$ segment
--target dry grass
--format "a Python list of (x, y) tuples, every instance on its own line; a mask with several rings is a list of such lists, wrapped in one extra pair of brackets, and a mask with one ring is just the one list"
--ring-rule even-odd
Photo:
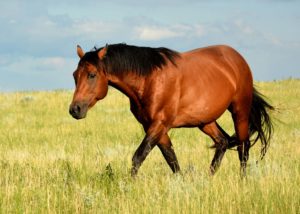
[[(183, 129), (171, 130), (170, 133), (184, 176), (174, 176), (157, 148), (153, 150), (141, 168), (137, 180), (132, 180), (129, 175), (132, 155), (143, 137), (143, 130), (130, 113), (127, 98), (111, 88), (106, 99), (91, 110), (85, 120), (77, 121), (68, 116), (68, 106), (72, 96), (71, 91), (2, 93), (0, 99), (0, 213), (300, 213), (300, 207), (300, 143), (300, 80), (286, 80), (256, 84), (259, 89), (279, 110), (271, 115), (275, 118), (275, 133), (269, 150), (264, 160), (256, 163), (259, 158), (260, 150), (259, 144), (250, 151), (250, 156), (247, 180), (241, 180), (239, 176), (239, 163), (236, 151), (228, 151), (217, 174), (213, 177), (209, 177), (208, 168), (214, 152), (207, 147), (212, 144), (210, 139), (196, 129)], [(232, 133), (232, 123), (227, 113), (219, 120), (223, 127)]]

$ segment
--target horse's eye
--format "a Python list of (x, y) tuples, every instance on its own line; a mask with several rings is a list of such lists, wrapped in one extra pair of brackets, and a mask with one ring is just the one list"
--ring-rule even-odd
[(96, 74), (94, 73), (89, 73), (88, 75), (88, 79), (94, 79), (96, 76)]

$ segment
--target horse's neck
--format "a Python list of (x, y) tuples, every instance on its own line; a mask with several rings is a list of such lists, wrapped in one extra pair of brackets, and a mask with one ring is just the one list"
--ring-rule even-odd
[(142, 77), (141, 77), (134, 75), (125, 75), (121, 77), (117, 76), (110, 76), (108, 77), (109, 81), (109, 85), (110, 85), (123, 93), (133, 102), (138, 106), (140, 106), (140, 102), (144, 91), (144, 87), (145, 79)]

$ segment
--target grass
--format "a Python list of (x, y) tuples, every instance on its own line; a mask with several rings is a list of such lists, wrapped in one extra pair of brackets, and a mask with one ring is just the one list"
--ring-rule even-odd
[[(196, 129), (176, 129), (169, 131), (183, 172), (183, 176), (172, 174), (157, 147), (153, 150), (142, 166), (136, 181), (130, 178), (131, 157), (144, 135), (141, 127), (130, 112), (128, 98), (111, 88), (108, 96), (91, 110), (85, 120), (77, 121), (71, 118), (68, 113), (68, 106), (72, 97), (72, 91), (30, 92), (0, 93), (0, 213), (300, 213), (300, 102), (300, 80), (291, 80), (257, 83), (257, 88), (268, 97), (271, 102), (279, 110), (271, 114), (275, 119), (275, 132), (268, 153), (263, 161), (258, 161), (260, 153), (259, 144), (250, 150), (250, 156), (247, 179), (241, 180), (239, 176), (239, 163), (236, 151), (228, 151), (225, 155), (221, 168), (214, 177), (209, 177), (209, 166), (214, 150), (207, 148), (212, 144), (209, 138)], [(226, 130), (233, 132), (232, 124), (229, 114), (225, 114), (219, 121)]]

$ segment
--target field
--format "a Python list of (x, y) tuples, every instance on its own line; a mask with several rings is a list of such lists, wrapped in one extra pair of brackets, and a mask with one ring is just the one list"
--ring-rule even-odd
[[(250, 150), (250, 156), (247, 179), (240, 180), (238, 155), (236, 151), (227, 151), (220, 169), (213, 178), (209, 174), (209, 166), (214, 150), (209, 148), (212, 144), (210, 139), (197, 129), (174, 129), (169, 132), (182, 169), (182, 175), (173, 175), (157, 148), (152, 151), (140, 169), (137, 179), (131, 179), (130, 175), (131, 157), (145, 134), (130, 112), (128, 98), (111, 88), (108, 96), (91, 110), (85, 120), (75, 121), (68, 113), (68, 107), (72, 97), (72, 91), (28, 92), (0, 93), (0, 213), (201, 213), (300, 213), (300, 80), (290, 80), (256, 83), (257, 87), (277, 109), (272, 115), (275, 125), (275, 132), (265, 160), (259, 161), (260, 149), (259, 143)], [(225, 114), (219, 121), (224, 129), (230, 133), (234, 132), (229, 114)]]

